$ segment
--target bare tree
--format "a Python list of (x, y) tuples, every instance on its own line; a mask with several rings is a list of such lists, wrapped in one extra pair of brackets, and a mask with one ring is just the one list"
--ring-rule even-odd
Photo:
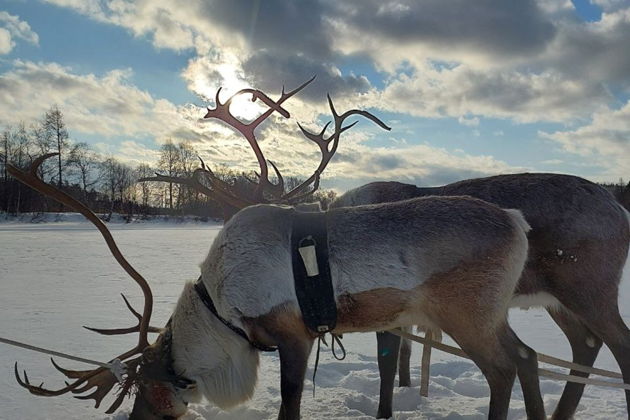
[(95, 185), (98, 181), (97, 171), (96, 170), (99, 164), (96, 154), (91, 149), (88, 144), (84, 142), (73, 144), (69, 155), (68, 164), (77, 171), (84, 197), (87, 198), (89, 188)]
[[(199, 163), (198, 156), (198, 152), (195, 150), (190, 141), (182, 141), (176, 146), (178, 147), (179, 155), (177, 163), (179, 167), (178, 172), (180, 175), (187, 176), (192, 176), (193, 172), (197, 168)], [(196, 195), (194, 191), (185, 185), (179, 185), (179, 193), (177, 199), (177, 208), (181, 208), (182, 206), (191, 202)]]
[(118, 162), (115, 166), (115, 176), (116, 188), (121, 202), (120, 209), (122, 214), (124, 211), (124, 204), (128, 196), (128, 191), (133, 182), (132, 175), (132, 171), (131, 167), (125, 164)]
[[(24, 124), (22, 121), (17, 127), (12, 136), (13, 142), (13, 146), (12, 161), (17, 163), (20, 167), (27, 166), (31, 161), (29, 152), (30, 146), (30, 139)], [(19, 184), (16, 187), (15, 211), (17, 215), (20, 211), (22, 200), (22, 189)]]
[(62, 186), (62, 159), (68, 145), (69, 137), (63, 117), (62, 113), (56, 105), (54, 105), (45, 113), (43, 124), (43, 128), (47, 134), (53, 141), (55, 145), (56, 151), (58, 154), (58, 173), (57, 178), (59, 188)]
[(109, 214), (106, 220), (110, 219), (113, 212), (113, 208), (115, 199), (115, 195), (117, 187), (116, 169), (118, 162), (114, 157), (109, 157), (100, 163), (100, 174), (101, 186), (108, 194), (111, 200)]
[[(11, 138), (11, 133), (9, 127), (5, 127), (5, 128), (2, 132), (1, 137), (3, 149), (3, 155), (7, 160), (10, 158), (11, 148), (10, 142)], [(1, 162), (3, 166), (3, 179), (6, 184), (8, 177), (8, 171), (6, 166), (4, 160)]]
[[(148, 182), (140, 182), (135, 185), (139, 188), (141, 202), (142, 206), (146, 209), (149, 205), (151, 194), (152, 184), (154, 183)], [(135, 178), (138, 179), (144, 178), (152, 176), (154, 172), (150, 165), (143, 163), (137, 166), (135, 170)]]
[[(31, 124), (29, 128), (31, 138), (33, 142), (33, 146), (37, 155), (44, 155), (50, 153), (53, 149), (53, 140), (49, 132), (44, 129), (42, 122)], [(47, 162), (44, 162), (37, 168), (38, 172), (38, 176), (43, 179), (47, 177), (52, 179), (53, 165)]]
[(10, 200), (10, 189), (8, 181), (9, 179), (8, 175), (8, 171), (6, 163), (10, 160), (12, 146), (11, 139), (11, 132), (10, 127), (5, 127), (1, 135), (2, 144), (3, 148), (3, 153), (4, 159), (0, 162), (3, 166), (3, 181), (2, 195), (4, 198), (3, 209), (5, 209), (8, 217)]
[[(170, 138), (166, 143), (162, 145), (161, 150), (160, 159), (158, 163), (158, 167), (166, 176), (175, 177), (179, 175), (179, 166), (180, 153), (178, 148)], [(168, 198), (169, 208), (173, 210), (173, 182), (168, 182)]]

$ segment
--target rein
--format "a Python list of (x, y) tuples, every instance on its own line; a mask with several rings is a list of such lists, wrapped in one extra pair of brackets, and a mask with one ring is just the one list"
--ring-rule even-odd
[(231, 330), (248, 342), (251, 346), (260, 351), (267, 352), (275, 352), (278, 348), (264, 345), (251, 340), (249, 338), (244, 330), (234, 325), (224, 318), (219, 315), (213, 302), (208, 293), (206, 288), (203, 284), (201, 277), (201, 275), (194, 284), (194, 288), (200, 298), (204, 304), (215, 317)]
[[(0, 337), (0, 343), (2, 343), (41, 353), (50, 355), (87, 364), (98, 366), (110, 370), (119, 382), (123, 382), (123, 375), (126, 373), (127, 365), (119, 359), (115, 359), (107, 363), (80, 357), (61, 352), (40, 347), (21, 342)], [(17, 370), (17, 363), (16, 365), (16, 372)]]

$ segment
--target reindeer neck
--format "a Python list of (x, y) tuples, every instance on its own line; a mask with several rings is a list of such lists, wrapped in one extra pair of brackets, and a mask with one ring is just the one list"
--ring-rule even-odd
[(237, 404), (251, 397), (257, 380), (258, 353), (250, 344), (223, 324), (205, 305), (194, 288), (193, 283), (187, 283), (177, 304), (171, 320), (173, 368), (176, 372), (196, 382), (199, 390), (206, 398), (223, 408)]

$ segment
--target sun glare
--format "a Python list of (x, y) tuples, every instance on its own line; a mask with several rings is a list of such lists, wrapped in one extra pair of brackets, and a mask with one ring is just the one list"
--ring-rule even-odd
[[(238, 65), (231, 60), (224, 57), (226, 62), (213, 66), (212, 70), (219, 74), (220, 86), (210, 82), (205, 74), (199, 74), (195, 82), (196, 90), (205, 97), (214, 100), (217, 90), (221, 87), (220, 99), (222, 103), (240, 90), (249, 88), (252, 86), (244, 80)], [(252, 96), (249, 94), (243, 94), (235, 97), (231, 103), (230, 110), (233, 115), (240, 119), (248, 121), (252, 120), (267, 109), (258, 102), (252, 102)]]

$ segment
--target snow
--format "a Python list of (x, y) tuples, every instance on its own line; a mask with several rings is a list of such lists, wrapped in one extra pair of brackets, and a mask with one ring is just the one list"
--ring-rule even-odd
[[(119, 295), (124, 292), (139, 309), (142, 303), (141, 293), (110, 255), (98, 232), (89, 224), (69, 215), (64, 221), (56, 223), (25, 223), (19, 220), (0, 223), (0, 336), (96, 360), (105, 361), (133, 346), (135, 337), (104, 337), (85, 330), (80, 326), (123, 327), (132, 325), (135, 320), (127, 311)], [(176, 223), (160, 221), (148, 223), (113, 223), (109, 226), (123, 253), (135, 268), (150, 281), (155, 295), (155, 308), (152, 324), (160, 326), (166, 322), (185, 281), (194, 280), (199, 274), (198, 268), (220, 226), (206, 223)], [(377, 411), (379, 383), (375, 334), (348, 334), (343, 339), (348, 354), (345, 361), (336, 361), (327, 348), (323, 349), (317, 374), (315, 397), (311, 380), (314, 358), (312, 354), (302, 401), (302, 418), (307, 419), (372, 419)], [(483, 419), (487, 415), (489, 392), (484, 378), (472, 362), (433, 350), (429, 398), (419, 397), (420, 345), (414, 345), (412, 360), (412, 388), (396, 388), (394, 404), (394, 419)], [(26, 369), (32, 382), (50, 387), (64, 386), (60, 375), (50, 364), (48, 356), (0, 344), (0, 419), (126, 419), (132, 403), (128, 400), (113, 417), (103, 413), (113, 399), (107, 399), (99, 409), (94, 409), (92, 401), (77, 400), (67, 395), (51, 398), (32, 396), (17, 384), (13, 375), (13, 363), (18, 360), (20, 369)], [(264, 353), (261, 357), (257, 389), (251, 401), (226, 413), (206, 402), (192, 406), (187, 419), (252, 420), (276, 418), (280, 401), (279, 380), (279, 361), (276, 353)], [(570, 360), (570, 349), (565, 337), (542, 309), (511, 310), (510, 323), (525, 342), (540, 352)], [(587, 386), (576, 419), (627, 419), (623, 390)], [(552, 412), (564, 386), (563, 382), (541, 379), (541, 386), (548, 414)], [(630, 274), (627, 269), (622, 285), (620, 302), (624, 319), (630, 325)], [(509, 419), (526, 418), (519, 384), (513, 388)], [(619, 371), (608, 349), (603, 349), (596, 363), (598, 367)], [(56, 359), (62, 366), (79, 369), (87, 368), (79, 363)]]

